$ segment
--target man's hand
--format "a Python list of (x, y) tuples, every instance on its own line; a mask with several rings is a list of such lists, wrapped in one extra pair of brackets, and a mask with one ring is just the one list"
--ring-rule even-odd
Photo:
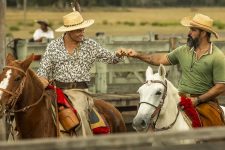
[(127, 50), (123, 48), (120, 48), (116, 50), (116, 56), (120, 57), (125, 56), (126, 56), (126, 54)]
[(128, 49), (126, 53), (127, 56), (132, 57), (137, 57), (138, 55), (138, 54), (135, 50), (131, 49)]
[(139, 54), (134, 50), (132, 49), (119, 48), (118, 50), (117, 48), (116, 55), (120, 57), (122, 56), (135, 57)]
[(44, 88), (46, 88), (49, 84), (48, 80), (44, 77), (40, 76), (39, 78)]
[(199, 103), (196, 97), (190, 97), (190, 98), (192, 102), (193, 106), (197, 106)]

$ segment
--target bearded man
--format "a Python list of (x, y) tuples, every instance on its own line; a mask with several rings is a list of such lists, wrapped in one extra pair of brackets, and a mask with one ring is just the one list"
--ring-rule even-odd
[(197, 14), (193, 17), (185, 17), (181, 20), (181, 24), (186, 27), (190, 28), (188, 35), (187, 44), (181, 46), (177, 48), (168, 54), (148, 54), (140, 53), (132, 49), (127, 49), (121, 48), (123, 55), (126, 56), (140, 59), (141, 60), (153, 65), (175, 65), (179, 64), (181, 68), (182, 72), (178, 87), (179, 92), (181, 96), (185, 96), (190, 98), (193, 105), (199, 113), (200, 118), (201, 120), (202, 126), (211, 126), (224, 125), (223, 113), (220, 107), (216, 98), (225, 91), (225, 58), (223, 52), (210, 41), (212, 33), (218, 39), (218, 34), (214, 31), (213, 26), (213, 20), (209, 17), (205, 15), (201, 14)]

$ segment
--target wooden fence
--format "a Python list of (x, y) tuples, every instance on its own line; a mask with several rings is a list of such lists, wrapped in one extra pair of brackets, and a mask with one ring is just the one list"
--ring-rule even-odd
[[(139, 101), (139, 96), (137, 93), (138, 88), (144, 83), (145, 79), (145, 72), (149, 64), (143, 62), (137, 59), (129, 58), (125, 58), (125, 61), (115, 65), (116, 64), (95, 63), (91, 71), (92, 74), (89, 91), (91, 91), (96, 99), (102, 99), (106, 100), (111, 103), (119, 109), (122, 113), (125, 119), (127, 124), (131, 123), (132, 119), (136, 113), (137, 105)], [(178, 37), (175, 37), (164, 40), (155, 40), (153, 34), (132, 37), (110, 36), (96, 37), (96, 41), (100, 43), (104, 47), (114, 52), (118, 47), (131, 48), (144, 52), (149, 53), (167, 53), (169, 52), (178, 46), (184, 44), (186, 41)], [(26, 40), (19, 40), (17, 46), (17, 55), (18, 59), (25, 59), (27, 55), (34, 53), (37, 57), (31, 65), (32, 70), (36, 70), (39, 66), (39, 61), (47, 46), (47, 43), (39, 43), (29, 42)], [(176, 86), (178, 83), (180, 75), (180, 71), (178, 66), (166, 66), (167, 74), (167, 78)], [(225, 41), (215, 41), (215, 44), (219, 46), (225, 53)], [(225, 98), (223, 95), (220, 99), (221, 104), (225, 104), (223, 100)], [(155, 73), (159, 67), (152, 66)]]
[[(188, 150), (224, 150), (225, 144), (225, 127), (219, 127), (217, 128), (205, 128), (193, 130), (182, 132), (159, 132), (152, 134), (148, 134), (144, 133), (140, 134), (136, 133), (116, 134), (101, 136), (85, 137), (87, 138), (79, 137), (75, 138), (59, 139), (44, 139), (30, 140), (11, 142), (0, 142), (0, 150), (25, 150), (29, 149), (36, 150), (70, 150), (106, 150), (104, 149), (111, 150), (171, 150), (177, 149)], [(171, 144), (175, 141), (177, 142), (183, 140), (197, 140), (198, 143), (187, 144), (181, 145), (183, 144)], [(153, 146), (156, 141), (157, 145)]]

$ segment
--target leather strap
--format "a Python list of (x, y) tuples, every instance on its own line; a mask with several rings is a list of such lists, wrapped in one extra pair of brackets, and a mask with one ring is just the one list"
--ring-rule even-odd
[(87, 83), (85, 82), (67, 82), (69, 83), (63, 82), (55, 81), (55, 83), (58, 88), (65, 89), (87, 89), (88, 87)]

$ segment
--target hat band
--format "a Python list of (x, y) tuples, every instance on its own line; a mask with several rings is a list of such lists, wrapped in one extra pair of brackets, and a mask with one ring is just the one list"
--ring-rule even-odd
[(200, 23), (193, 20), (192, 19), (193, 22), (206, 27), (209, 28), (213, 28), (210, 26), (208, 26)]
[(69, 25), (64, 25), (64, 27), (68, 27), (75, 26), (82, 24), (84, 21), (81, 22), (77, 24)]

